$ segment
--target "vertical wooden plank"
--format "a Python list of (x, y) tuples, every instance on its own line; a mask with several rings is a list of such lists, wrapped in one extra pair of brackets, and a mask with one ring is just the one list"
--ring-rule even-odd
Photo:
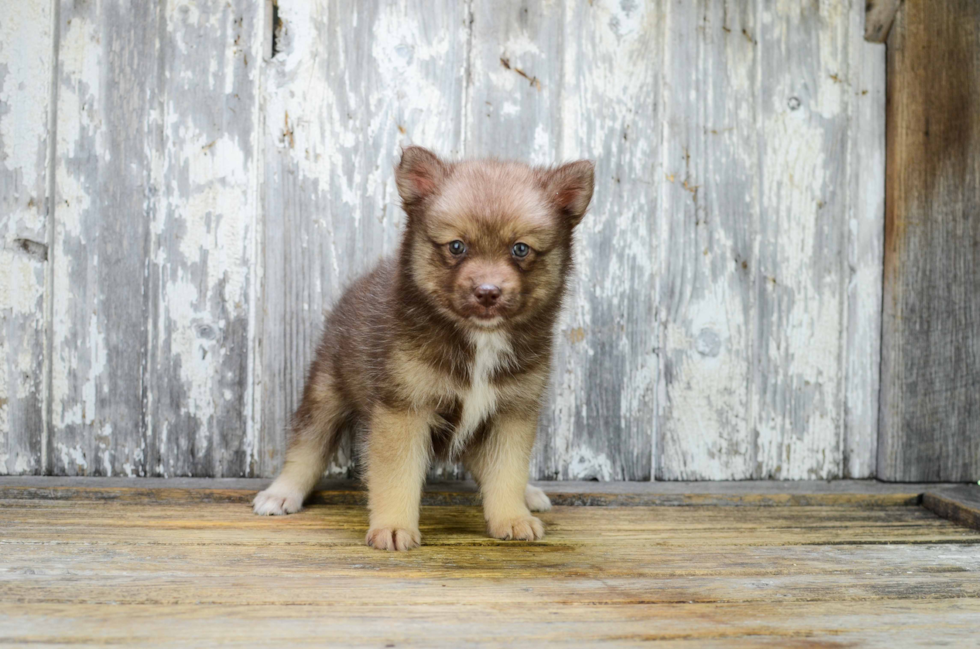
[(849, 3), (841, 1), (814, 3), (774, 3), (763, 6), (757, 39), (760, 49), (759, 125), (763, 148), (759, 171), (761, 176), (754, 330), (755, 369), (751, 424), (757, 437), (755, 478), (818, 479), (837, 477), (842, 474), (843, 388), (842, 350), (848, 204), (847, 159), (849, 63), (848, 59)]
[[(280, 23), (266, 79), (263, 254), (262, 301), (257, 343), (260, 361), (255, 392), (262, 397), (261, 431), (254, 457), (258, 475), (274, 475), (281, 463), (286, 425), (302, 391), (305, 373), (321, 331), (324, 314), (351, 281), (397, 248), (402, 216), (392, 176), (401, 145), (416, 142), (451, 157), (461, 154), (461, 117), (469, 26), (467, 8), (463, 3), (398, 0), (375, 3), (312, 2), (278, 0), (276, 15)], [(342, 457), (329, 469), (333, 473), (348, 473), (348, 458)]]
[(563, 7), (557, 2), (512, 0), (504, 2), (475, 2), (473, 6), (464, 140), (466, 157), (494, 156), (519, 159), (535, 164), (554, 164), (559, 154), (560, 104), (562, 83)]
[(511, 2), (475, 4), (465, 143), (466, 156), (496, 155), (546, 165), (578, 158), (593, 158), (597, 164), (597, 190), (589, 213), (576, 236), (577, 269), (558, 331), (550, 401), (543, 414), (532, 476), (547, 479), (649, 479), (651, 473), (654, 375), (655, 371), (652, 288), (656, 194), (654, 170), (658, 154), (658, 96), (660, 82), (656, 62), (661, 46), (657, 4)]
[(658, 434), (660, 451), (658, 478), (670, 480), (715, 479), (744, 479), (752, 476), (755, 468), (755, 439), (750, 410), (753, 371), (756, 288), (759, 278), (757, 254), (760, 207), (759, 158), (766, 141), (758, 135), (759, 25), (754, 2), (672, 1), (668, 4), (664, 104), (665, 117), (663, 190), (664, 202), (661, 240), (665, 242), (657, 303), (663, 330)]
[(904, 2), (888, 39), (887, 170), (881, 394), (878, 476), (889, 481), (973, 481), (980, 476), (980, 219), (980, 4), (969, 0)]
[(875, 417), (878, 305), (876, 235), (881, 223), (880, 160), (882, 61), (863, 44), (863, 7), (851, 2), (802, 3), (707, 0), (670, 3), (666, 51), (663, 240), (669, 241), (657, 298), (663, 331), (658, 429), (661, 451), (658, 475), (665, 479), (825, 478), (872, 473)]
[(561, 86), (555, 89), (561, 102), (561, 141), (556, 161), (589, 158), (596, 162), (596, 190), (590, 210), (576, 236), (576, 272), (559, 332), (553, 372), (551, 409), (545, 411), (544, 453), (537, 458), (537, 477), (559, 477), (563, 479), (650, 480), (653, 472), (654, 394), (656, 383), (658, 334), (654, 309), (654, 279), (663, 250), (657, 240), (661, 167), (661, 60), (663, 53), (663, 2), (580, 2), (569, 0), (564, 3)]
[(147, 332), (146, 253), (151, 219), (147, 191), (151, 160), (147, 144), (150, 93), (156, 78), (157, 7), (149, 3), (123, 4), (108, 0), (80, 4), (63, 0), (60, 7), (55, 226), (52, 265), (51, 427), (47, 471), (57, 474), (79, 475), (144, 474), (143, 404)]
[(845, 90), (848, 97), (850, 119), (848, 134), (848, 189), (846, 323), (844, 350), (844, 436), (842, 466), (844, 478), (874, 478), (877, 453), (880, 361), (882, 275), (885, 169), (885, 46), (865, 41), (861, 34), (865, 10), (861, 2), (853, 2), (850, 11), (849, 59), (850, 78)]
[[(510, 0), (503, 2), (473, 2), (472, 7), (471, 38), (463, 140), (465, 157), (474, 158), (489, 156), (526, 161), (532, 164), (551, 165), (560, 161), (564, 13), (562, 4), (543, 0), (520, 1)], [(603, 469), (608, 465), (608, 457), (596, 458), (590, 449), (582, 447), (582, 441), (574, 430), (588, 408), (585, 399), (568, 395), (581, 395), (582, 372), (558, 370), (558, 362), (553, 362), (549, 404), (544, 409), (539, 423), (538, 440), (531, 467), (532, 478), (560, 479), (569, 466), (569, 452), (580, 451), (582, 464), (604, 461)], [(561, 339), (558, 346), (566, 345), (571, 315), (565, 310), (557, 334)], [(576, 254), (581, 258), (583, 248), (580, 236), (576, 242)], [(556, 360), (564, 355), (564, 350), (556, 350)], [(594, 219), (594, 205), (586, 219)], [(582, 328), (576, 332), (576, 339), (585, 334)]]
[(159, 32), (159, 82), (152, 106), (152, 139), (145, 146), (152, 148), (153, 180), (150, 193), (153, 210), (150, 275), (151, 343), (147, 377), (148, 395), (148, 472), (153, 475), (238, 476), (252, 474), (251, 386), (249, 368), (252, 265), (258, 209), (258, 87), (264, 42), (264, 4), (254, 0), (224, 2), (172, 0), (162, 5)]
[(48, 258), (49, 180), (51, 81), (54, 70), (52, 1), (13, 3), (0, 14), (0, 474), (35, 474), (43, 472), (42, 455), (45, 397), (44, 335), (44, 303), (46, 270)]

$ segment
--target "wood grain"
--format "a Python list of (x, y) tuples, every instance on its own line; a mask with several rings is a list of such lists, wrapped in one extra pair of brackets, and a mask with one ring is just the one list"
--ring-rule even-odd
[(974, 485), (962, 485), (954, 488), (931, 490), (923, 495), (923, 506), (940, 516), (976, 530), (980, 530), (980, 486)]
[(980, 95), (980, 4), (963, 0), (948, 2), (909, 2), (900, 11), (888, 41), (887, 205), (885, 240), (880, 422), (878, 476), (890, 480), (976, 480), (980, 475), (980, 309), (980, 165), (980, 113), (975, 109)]
[(866, 5), (865, 30), (864, 39), (876, 43), (882, 43), (886, 42), (897, 13), (903, 0), (867, 0)]
[(875, 228), (884, 214), (881, 197), (882, 55), (860, 40), (861, 3), (762, 4), (706, 2), (668, 4), (665, 87), (664, 180), (663, 239), (672, 243), (662, 262), (657, 299), (662, 331), (658, 429), (658, 477), (665, 479), (805, 479), (873, 475), (875, 414), (878, 356), (876, 326), (880, 289), (876, 281), (880, 260)]
[[(874, 507), (918, 505), (924, 493), (947, 492), (953, 485), (898, 485), (841, 481), (831, 483), (755, 481), (723, 482), (646, 482), (606, 483), (557, 481), (542, 484), (552, 503), (561, 506), (850, 506)], [(195, 479), (83, 479), (20, 479), (0, 481), (0, 499), (19, 500), (54, 500), (140, 502), (158, 504), (221, 503), (249, 504), (256, 492), (268, 486), (265, 480), (223, 480), (219, 481)], [(473, 482), (446, 482), (426, 485), (422, 498), (424, 505), (480, 505), (480, 496)], [(339, 480), (324, 480), (307, 499), (307, 504), (366, 505), (367, 499), (363, 485)]]
[(652, 474), (656, 331), (654, 321), (652, 286), (658, 254), (655, 216), (659, 210), (654, 168), (659, 154), (659, 98), (662, 74), (655, 63), (662, 50), (659, 3), (621, 4), (607, 2), (514, 3), (505, 12), (492, 3), (481, 4), (474, 14), (471, 77), (465, 146), (467, 155), (508, 155), (543, 165), (583, 158), (595, 160), (597, 187), (589, 212), (576, 232), (574, 272), (565, 308), (558, 326), (550, 396), (541, 418), (538, 450), (532, 462), (532, 476), (539, 479), (649, 480)]
[[(644, 480), (868, 477), (875, 472), (881, 287), (883, 52), (863, 41), (864, 5), (844, 0), (804, 4), (714, 0), (441, 2), (391, 0), (363, 3), (248, 0), (176, 0), (127, 12), (111, 0), (84, 3), (40, 0), (22, 3), (0, 20), (0, 187), (3, 266), (1, 270), (0, 472), (68, 475), (273, 476), (281, 465), (286, 425), (298, 398), (326, 310), (354, 278), (397, 247), (403, 219), (391, 178), (401, 144), (427, 145), (447, 157), (494, 155), (545, 164), (584, 157), (596, 160), (597, 184), (593, 205), (576, 238), (578, 264), (557, 334), (553, 378), (531, 471), (536, 479)], [(351, 450), (346, 448), (328, 472), (352, 476)], [(462, 478), (460, 467), (435, 467), (433, 477)]]
[(55, 22), (52, 3), (15, 3), (0, 15), (0, 474), (36, 474), (44, 472), (43, 456), (45, 408), (45, 334), (46, 285), (52, 205), (49, 200), (50, 166), (53, 143), (49, 128), (51, 109)]
[(152, 214), (149, 269), (149, 354), (144, 379), (146, 386), (146, 451), (139, 472), (151, 475), (239, 476), (253, 471), (250, 455), (254, 454), (255, 434), (252, 417), (251, 359), (253, 286), (258, 270), (255, 241), (259, 220), (259, 82), (264, 42), (264, 8), (252, 0), (228, 2), (174, 3), (160, 15), (158, 64), (159, 83), (155, 90), (149, 142), (153, 161), (149, 202)]
[(655, 640), (698, 645), (744, 646), (842, 643), (889, 646), (941, 637), (952, 642), (966, 642), (980, 632), (980, 562), (975, 551), (980, 533), (948, 522), (919, 507), (559, 507), (544, 515), (549, 535), (540, 543), (503, 543), (486, 537), (481, 511), (474, 507), (425, 507), (422, 513), (423, 547), (407, 554), (380, 553), (362, 545), (367, 512), (360, 506), (314, 506), (289, 517), (255, 517), (246, 504), (156, 500), (146, 497), (114, 501), (0, 499), (0, 575), (0, 638), (6, 643), (90, 644), (259, 643), (322, 644), (324, 636), (349, 645), (405, 644), (498, 646), (518, 639), (535, 644), (631, 644)]
[(721, 480), (753, 477), (756, 461), (756, 441), (751, 426), (754, 290), (758, 280), (754, 257), (757, 237), (759, 203), (758, 172), (760, 141), (757, 132), (758, 43), (750, 34), (758, 33), (755, 3), (670, 2), (667, 15), (667, 62), (664, 103), (664, 177), (655, 179), (663, 185), (664, 205), (660, 239), (669, 243), (661, 260), (657, 301), (661, 331), (657, 478), (667, 480)]
[(157, 54), (158, 7), (144, 3), (129, 10), (107, 0), (81, 4), (62, 0), (58, 10), (57, 151), (53, 202), (54, 244), (50, 252), (51, 292), (51, 391), (46, 473), (74, 475), (142, 474), (145, 455), (145, 383), (148, 339), (148, 288), (147, 268), (153, 206), (151, 176), (153, 160), (150, 120), (158, 75)]
[(875, 475), (877, 454), (878, 406), (880, 394), (882, 269), (884, 244), (885, 140), (885, 46), (865, 42), (860, 35), (860, 2), (855, 2), (850, 13), (849, 50), (850, 82), (845, 89), (850, 116), (847, 140), (847, 172), (848, 188), (845, 313), (846, 328), (843, 346), (844, 400), (842, 454), (841, 462), (843, 478), (871, 477)]
[[(783, 647), (892, 646), (898, 639), (910, 646), (930, 646), (938, 636), (953, 644), (969, 644), (978, 632), (975, 618), (980, 609), (974, 600), (879, 602), (791, 603), (760, 608), (756, 603), (685, 603), (596, 606), (570, 606), (564, 603), (541, 605), (526, 609), (380, 602), (366, 610), (339, 602), (245, 607), (202, 604), (177, 604), (167, 607), (166, 614), (142, 605), (48, 604), (8, 604), (0, 616), (7, 633), (4, 638), (40, 645), (70, 642), (85, 645), (136, 645), (145, 647), (221, 643), (249, 646), (257, 642), (283, 643), (299, 647), (323, 647), (324, 638), (339, 638), (348, 646), (507, 647), (519, 640), (543, 647), (582, 646), (632, 647), (655, 641), (667, 647)], [(405, 619), (404, 624), (392, 625), (392, 619)]]
[[(275, 476), (283, 458), (286, 426), (302, 392), (306, 371), (323, 325), (324, 313), (340, 296), (347, 285), (397, 248), (403, 218), (392, 175), (402, 144), (423, 144), (449, 157), (461, 154), (461, 122), (468, 24), (465, 4), (401, 1), (355, 4), (338, 0), (324, 3), (279, 1), (278, 53), (265, 67), (264, 204), (261, 311), (258, 326), (258, 365), (255, 376), (259, 435), (248, 475)], [(327, 471), (344, 476), (351, 472), (349, 448)]]

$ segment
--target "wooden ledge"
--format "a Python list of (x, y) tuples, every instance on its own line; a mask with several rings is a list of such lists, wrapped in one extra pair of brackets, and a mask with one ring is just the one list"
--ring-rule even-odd
[[(859, 507), (922, 506), (942, 517), (980, 531), (980, 487), (970, 484), (932, 483), (888, 483), (871, 480), (840, 480), (832, 481), (628, 482), (537, 482), (556, 506), (851, 506)], [(67, 500), (170, 504), (199, 502), (248, 505), (256, 492), (270, 484), (268, 479), (151, 478), (0, 476), (0, 500)], [(437, 482), (426, 484), (423, 505), (475, 506), (481, 501), (473, 482)], [(366, 506), (366, 493), (359, 481), (323, 480), (308, 500), (312, 504)]]
[[(841, 480), (837, 481), (740, 481), (706, 482), (537, 482), (557, 506), (691, 506), (702, 505), (735, 506), (910, 506), (923, 504), (924, 493), (930, 495), (933, 511), (957, 511), (976, 487), (944, 483), (918, 484), (885, 483), (872, 480)], [(124, 502), (204, 502), (249, 503), (255, 493), (270, 483), (265, 479), (44, 477), (0, 477), (0, 499), (109, 500)], [(426, 485), (423, 501), (426, 505), (476, 505), (480, 500), (473, 482), (438, 482)], [(324, 479), (308, 501), (318, 504), (365, 505), (367, 496), (359, 482)], [(964, 521), (977, 521), (976, 506), (973, 514), (959, 514)]]
[(970, 528), (980, 530), (980, 486), (969, 484), (928, 491), (923, 494), (922, 505), (926, 508), (940, 516)]

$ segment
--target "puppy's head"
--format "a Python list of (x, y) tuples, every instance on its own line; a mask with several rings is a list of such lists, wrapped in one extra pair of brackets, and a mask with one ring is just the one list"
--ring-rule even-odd
[(396, 171), (397, 185), (409, 218), (403, 264), (425, 296), (446, 315), (466, 325), (488, 328), (524, 321), (544, 309), (554, 307), (562, 292), (571, 259), (571, 234), (587, 209), (593, 192), (594, 176), (592, 163), (584, 160), (549, 169), (533, 168), (520, 163), (491, 160), (445, 163), (425, 148), (411, 147), (405, 150)]

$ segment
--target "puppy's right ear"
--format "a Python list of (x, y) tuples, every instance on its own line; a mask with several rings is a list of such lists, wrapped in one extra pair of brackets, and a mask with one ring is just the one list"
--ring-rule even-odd
[(406, 207), (417, 205), (435, 192), (445, 177), (446, 173), (446, 168), (436, 155), (427, 149), (416, 146), (411, 146), (403, 150), (401, 159), (395, 171), (396, 180), (399, 193)]

